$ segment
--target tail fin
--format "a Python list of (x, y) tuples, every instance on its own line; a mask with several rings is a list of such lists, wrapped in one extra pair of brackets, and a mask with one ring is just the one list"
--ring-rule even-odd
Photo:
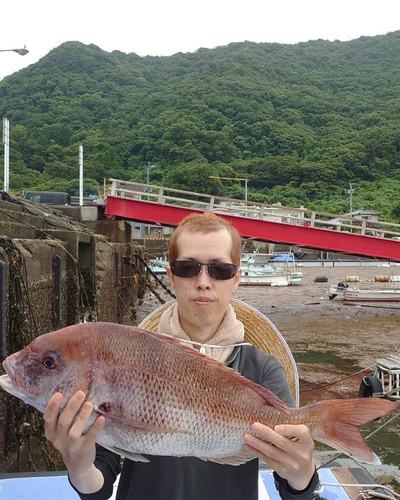
[(379, 458), (372, 450), (358, 431), (358, 427), (393, 411), (400, 408), (398, 403), (384, 399), (372, 398), (359, 398), (361, 399), (337, 400), (330, 400), (318, 402), (307, 407), (312, 415), (309, 427), (312, 435), (316, 440), (333, 447), (355, 458), (367, 463), (376, 464), (380, 464)]

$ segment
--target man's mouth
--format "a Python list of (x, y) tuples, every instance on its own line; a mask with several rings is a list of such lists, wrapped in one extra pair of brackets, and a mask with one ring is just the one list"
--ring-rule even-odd
[(212, 301), (210, 298), (206, 297), (199, 297), (194, 300), (194, 301), (197, 305), (204, 306), (209, 304), (213, 302)]

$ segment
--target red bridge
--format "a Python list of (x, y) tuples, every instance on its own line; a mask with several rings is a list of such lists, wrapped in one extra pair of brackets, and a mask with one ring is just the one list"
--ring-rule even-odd
[(112, 179), (111, 195), (107, 197), (105, 213), (108, 218), (118, 218), (140, 222), (172, 227), (176, 227), (185, 216), (193, 212), (212, 211), (230, 221), (243, 237), (258, 240), (333, 252), (337, 252), (400, 262), (400, 225), (354, 217), (339, 216), (298, 208), (287, 207), (277, 204), (273, 205), (237, 200), (178, 190), (152, 185), (134, 183)]

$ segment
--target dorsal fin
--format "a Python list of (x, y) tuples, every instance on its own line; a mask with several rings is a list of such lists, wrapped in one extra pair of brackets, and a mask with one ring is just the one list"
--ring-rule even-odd
[(201, 353), (195, 349), (186, 345), (182, 344), (182, 340), (169, 335), (133, 327), (136, 332), (151, 336), (156, 339), (162, 342), (165, 342), (177, 349), (190, 355), (200, 360), (204, 363), (213, 368), (229, 374), (235, 381), (235, 379), (242, 385), (247, 387), (257, 393), (264, 400), (266, 404), (286, 413), (288, 413), (289, 409), (285, 403), (277, 396), (273, 392), (266, 388), (244, 377), (240, 374), (232, 369), (226, 366), (221, 362)]

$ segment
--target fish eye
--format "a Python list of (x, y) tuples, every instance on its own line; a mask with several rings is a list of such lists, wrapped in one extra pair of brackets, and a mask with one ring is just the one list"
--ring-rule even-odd
[(43, 366), (48, 369), (53, 369), (57, 367), (57, 365), (54, 359), (50, 357), (45, 357), (42, 361)]

